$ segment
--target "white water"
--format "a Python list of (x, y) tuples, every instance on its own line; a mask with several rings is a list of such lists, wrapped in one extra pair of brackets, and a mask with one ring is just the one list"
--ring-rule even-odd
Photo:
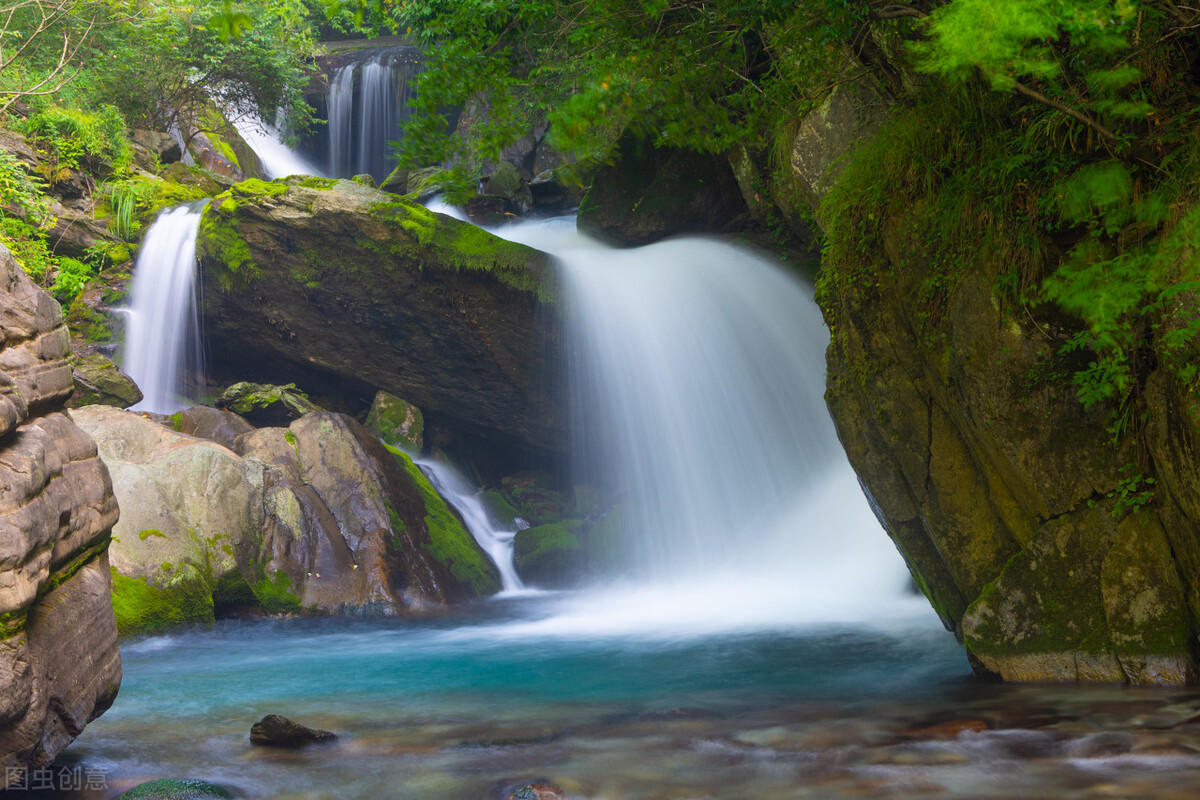
[(472, 485), (448, 465), (432, 459), (420, 458), (414, 462), (424, 470), (438, 494), (458, 511), (468, 530), (497, 567), (501, 577), (502, 587), (501, 596), (508, 596), (529, 593), (516, 572), (513, 559), (513, 542), (518, 528), (507, 528), (496, 523), (488, 512), (481, 498), (481, 491)]
[(323, 175), (319, 168), (282, 142), (278, 128), (252, 115), (241, 114), (234, 117), (233, 123), (242, 137), (258, 157), (268, 179), (284, 178), (293, 175)]
[(402, 125), (407, 120), (413, 93), (409, 80), (417, 68), (413, 48), (398, 48), (341, 66), (331, 74), (326, 102), (328, 125), (328, 175), (335, 177), (351, 177), (357, 174), (369, 173), (380, 183), (389, 175), (394, 165), (390, 158), (391, 143), (402, 138)]
[(829, 337), (809, 287), (771, 260), (732, 245), (705, 239), (679, 239), (633, 250), (614, 250), (576, 233), (570, 220), (551, 220), (501, 228), (495, 233), (556, 254), (565, 290), (574, 420), (578, 474), (619, 493), (631, 557), (630, 579), (561, 599), (552, 615), (522, 625), (519, 634), (569, 636), (614, 635), (691, 635), (829, 624), (890, 623), (905, 617), (937, 624), (925, 599), (909, 594), (906, 567), (876, 519), (841, 448), (824, 403), (824, 351)]
[(184, 376), (201, 374), (202, 362), (195, 286), (196, 276), (196, 243), (203, 202), (163, 210), (145, 236), (134, 270), (122, 367), (143, 392), (144, 399), (132, 409), (169, 414), (192, 404), (184, 388)]

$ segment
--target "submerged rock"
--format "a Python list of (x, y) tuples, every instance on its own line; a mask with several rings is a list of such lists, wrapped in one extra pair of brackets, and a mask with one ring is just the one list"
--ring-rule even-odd
[(122, 676), (110, 595), (109, 534), (119, 515), (107, 469), (97, 456), (96, 446), (62, 408), (72, 389), (67, 333), (61, 308), (46, 292), (35, 286), (6, 248), (0, 246), (0, 553), (0, 788), (20, 781), (25, 771), (45, 768), (94, 719), (112, 705)]
[(234, 795), (224, 788), (196, 779), (185, 779), (171, 778), (156, 780), (141, 784), (119, 796), (118, 800), (195, 800), (226, 799), (233, 798)]
[(215, 362), (228, 371), (267, 380), (282, 376), (336, 392), (368, 396), (378, 389), (400, 396), (454, 428), (505, 445), (523, 445), (545, 452), (562, 452), (564, 431), (562, 408), (545, 377), (558, 367), (562, 337), (554, 304), (551, 263), (543, 253), (499, 239), (479, 229), (353, 182), (311, 178), (271, 183), (248, 181), (219, 196), (205, 209), (197, 250), (205, 284), (202, 315)]
[(337, 739), (337, 735), (330, 731), (309, 728), (283, 716), (269, 713), (251, 727), (249, 739), (252, 745), (295, 748), (311, 744), (331, 742)]

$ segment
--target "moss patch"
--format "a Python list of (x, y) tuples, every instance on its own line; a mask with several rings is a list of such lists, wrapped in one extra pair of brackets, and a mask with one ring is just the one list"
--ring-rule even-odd
[(119, 800), (198, 800), (232, 798), (228, 791), (218, 786), (196, 779), (172, 779), (154, 780), (137, 786), (120, 796)]
[(257, 581), (252, 588), (254, 597), (257, 598), (259, 607), (264, 611), (271, 614), (296, 613), (301, 610), (301, 600), (293, 591), (291, 577), (285, 572), (281, 570), (275, 572), (272, 578), (264, 577)]
[(192, 623), (212, 623), (214, 619), (212, 595), (201, 581), (184, 581), (162, 588), (152, 585), (143, 579), (123, 576), (111, 567), (113, 588), (112, 601), (119, 635), (156, 632)]
[(568, 520), (562, 522), (529, 528), (518, 532), (514, 540), (514, 553), (517, 567), (522, 579), (540, 586), (552, 588), (560, 588), (575, 585), (586, 569), (588, 559), (583, 539), (586, 524), (581, 520)]

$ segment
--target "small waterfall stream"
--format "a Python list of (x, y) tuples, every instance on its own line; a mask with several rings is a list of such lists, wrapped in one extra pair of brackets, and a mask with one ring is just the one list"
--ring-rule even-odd
[(458, 511), (470, 533), (497, 567), (501, 577), (502, 595), (512, 595), (528, 591), (516, 572), (513, 559), (513, 541), (518, 529), (507, 530), (493, 521), (480, 496), (480, 490), (472, 485), (448, 465), (430, 458), (422, 458), (414, 461), (428, 476), (437, 492)]
[(321, 176), (322, 172), (308, 160), (283, 142), (278, 128), (251, 114), (241, 114), (234, 117), (233, 123), (244, 140), (256, 154), (268, 179), (277, 179), (299, 174)]
[(190, 404), (185, 387), (185, 377), (201, 375), (203, 366), (196, 286), (196, 244), (203, 207), (207, 201), (172, 208), (161, 212), (145, 236), (134, 270), (122, 367), (143, 392), (144, 398), (133, 410), (172, 413)]

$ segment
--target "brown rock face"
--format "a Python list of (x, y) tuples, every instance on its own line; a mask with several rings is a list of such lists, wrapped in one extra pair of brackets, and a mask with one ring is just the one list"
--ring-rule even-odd
[(114, 700), (121, 678), (107, 555), (110, 531), (119, 516), (107, 470), (97, 456), (96, 446), (61, 409), (72, 389), (67, 332), (59, 305), (30, 281), (8, 251), (0, 247), (0, 512), (0, 765), (0, 788), (23, 770), (45, 766)]

